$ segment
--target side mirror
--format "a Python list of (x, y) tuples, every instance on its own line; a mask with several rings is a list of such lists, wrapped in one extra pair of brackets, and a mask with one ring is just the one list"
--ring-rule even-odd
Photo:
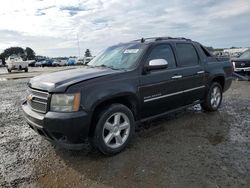
[(146, 68), (147, 71), (153, 70), (166, 69), (168, 66), (168, 62), (164, 59), (152, 59), (154, 60), (150, 60), (149, 63), (149, 64)]

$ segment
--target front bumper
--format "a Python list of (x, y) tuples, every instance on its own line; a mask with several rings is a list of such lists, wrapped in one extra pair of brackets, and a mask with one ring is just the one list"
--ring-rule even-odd
[(23, 70), (27, 68), (27, 66), (20, 66), (12, 65), (9, 67), (7, 67), (11, 70)]
[(237, 72), (246, 72), (250, 71), (250, 67), (246, 67), (244, 68), (234, 68), (234, 71)]
[(40, 135), (44, 137), (48, 140), (56, 144), (68, 149), (79, 149), (83, 148), (85, 144), (88, 137), (90, 121), (89, 115), (83, 111), (66, 113), (60, 112), (47, 112), (46, 114), (42, 114), (32, 111), (27, 104), (26, 100), (22, 105), (23, 112), (28, 125)]

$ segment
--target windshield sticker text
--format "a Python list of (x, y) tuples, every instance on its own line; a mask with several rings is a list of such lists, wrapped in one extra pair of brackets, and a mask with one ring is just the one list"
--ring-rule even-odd
[(138, 49), (127, 49), (123, 52), (126, 53), (136, 53), (140, 50)]

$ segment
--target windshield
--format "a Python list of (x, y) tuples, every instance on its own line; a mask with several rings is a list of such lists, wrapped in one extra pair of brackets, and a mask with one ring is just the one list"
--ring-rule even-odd
[(241, 54), (239, 58), (242, 59), (250, 58), (250, 50), (249, 51), (245, 51), (242, 55)]
[(113, 46), (108, 48), (101, 53), (91, 61), (88, 65), (92, 67), (107, 67), (109, 68), (121, 70), (122, 69), (126, 70), (134, 68), (138, 59), (142, 53), (143, 51), (143, 45), (139, 44), (118, 44), (120, 45)]

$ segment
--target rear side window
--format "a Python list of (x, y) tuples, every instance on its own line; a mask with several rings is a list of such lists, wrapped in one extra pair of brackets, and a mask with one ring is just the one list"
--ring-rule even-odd
[(177, 46), (176, 47), (178, 59), (178, 66), (182, 67), (189, 66), (197, 65), (199, 62), (198, 56), (194, 47), (192, 44), (180, 43), (175, 45)]
[(152, 50), (149, 55), (148, 61), (155, 59), (165, 59), (168, 63), (168, 68), (172, 68), (175, 67), (175, 59), (171, 46), (167, 44), (163, 44), (161, 45), (155, 46)]

